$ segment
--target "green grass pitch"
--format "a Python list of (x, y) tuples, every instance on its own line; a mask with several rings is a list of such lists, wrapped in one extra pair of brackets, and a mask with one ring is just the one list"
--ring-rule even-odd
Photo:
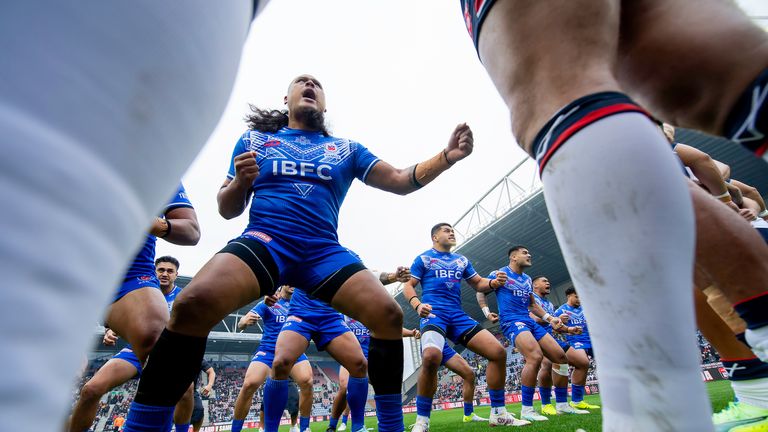
[[(601, 418), (600, 410), (593, 410), (593, 414), (585, 415), (564, 415), (550, 417), (549, 421), (536, 423), (522, 428), (509, 428), (509, 430), (517, 430), (535, 432), (574, 432), (578, 427), (587, 432), (594, 432), (601, 431)], [(462, 408), (451, 410), (433, 411), (430, 424), (430, 432), (456, 432), (489, 431), (488, 423), (462, 423)], [(720, 411), (734, 396), (728, 381), (716, 381), (707, 384), (711, 402), (714, 411)], [(312, 432), (325, 432), (328, 422), (319, 422), (310, 424)], [(476, 414), (488, 418), (490, 407), (476, 407)], [(511, 404), (506, 407), (519, 418), (520, 404)], [(415, 422), (415, 414), (405, 414), (406, 431), (408, 426)], [(366, 424), (367, 428), (376, 428), (376, 422), (375, 417), (366, 417)], [(584, 397), (590, 403), (600, 405), (599, 395)], [(539, 412), (540, 404), (537, 400), (533, 407)], [(280, 432), (288, 432), (288, 426), (281, 427)], [(257, 429), (243, 429), (249, 431), (257, 431)], [(348, 428), (346, 432), (353, 432)], [(495, 431), (503, 428), (494, 428)]]

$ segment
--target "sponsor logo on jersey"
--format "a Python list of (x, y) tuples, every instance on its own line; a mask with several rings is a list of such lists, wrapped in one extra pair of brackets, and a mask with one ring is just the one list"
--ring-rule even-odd
[(258, 351), (255, 355), (256, 357), (261, 356), (265, 356), (267, 353), (263, 351)]
[(267, 243), (271, 242), (272, 240), (271, 236), (259, 231), (248, 231), (243, 235), (254, 237), (259, 239)]
[(291, 315), (285, 320), (287, 321), (286, 326), (290, 323), (287, 323), (292, 321), (295, 322), (300, 322), (304, 321), (300, 318), (296, 316)]
[(270, 140), (266, 142), (265, 141), (264, 147), (276, 147), (280, 145), (280, 141), (278, 140)]
[(139, 275), (138, 280), (143, 281), (149, 281), (154, 277), (147, 275), (143, 275), (145, 276), (140, 276)]
[(526, 327), (526, 324), (518, 321), (519, 322), (515, 322), (514, 324), (518, 329), (522, 329)]

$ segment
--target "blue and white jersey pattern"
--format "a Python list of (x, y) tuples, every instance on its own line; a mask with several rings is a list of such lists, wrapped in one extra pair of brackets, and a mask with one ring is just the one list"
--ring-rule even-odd
[[(126, 280), (133, 278), (149, 275), (155, 275), (155, 259), (156, 237), (147, 233), (147, 239), (129, 268), (125, 276)], [(191, 203), (183, 186), (180, 184), (176, 193), (164, 209), (163, 214), (166, 214), (174, 209), (184, 207), (193, 208)]]
[(467, 258), (460, 254), (438, 251), (433, 248), (424, 252), (416, 257), (411, 267), (411, 275), (422, 284), (422, 302), (430, 304), (435, 312), (442, 309), (449, 310), (462, 310), (461, 303), (461, 279), (467, 280), (478, 274)]
[(499, 312), (500, 326), (509, 325), (517, 321), (532, 321), (530, 317), (528, 308), (533, 294), (531, 277), (524, 273), (517, 274), (507, 266), (493, 272), (489, 275), (489, 279), (495, 279), (499, 272), (505, 272), (508, 278), (506, 283), (495, 290)]
[[(555, 316), (555, 309), (553, 304), (549, 300), (544, 297), (540, 296), (534, 292), (533, 293), (534, 299), (537, 304), (547, 313), (551, 315)], [(555, 334), (554, 333), (551, 327), (551, 324), (547, 323), (546, 324), (538, 323), (543, 327), (549, 332)]]
[(262, 320), (264, 325), (262, 338), (257, 351), (274, 351), (276, 342), (279, 334), (289, 314), (290, 301), (280, 298), (275, 305), (270, 307), (266, 305), (264, 301), (259, 302), (250, 312), (257, 314)]
[(360, 322), (354, 319), (344, 315), (345, 322), (357, 339), (361, 346), (367, 346), (370, 341), (370, 330), (364, 325)]
[(573, 344), (578, 342), (591, 345), (587, 323), (585, 319), (582, 307), (573, 307), (565, 303), (559, 307), (555, 313), (558, 316), (566, 313), (569, 317), (568, 326), (577, 326), (582, 328), (582, 334), (576, 335), (566, 335), (566, 338), (569, 344), (573, 346)]
[(257, 131), (248, 131), (243, 134), (235, 146), (228, 174), (229, 179), (235, 178), (234, 157), (251, 150), (255, 155), (261, 172), (252, 185), (253, 200), (251, 204), (249, 224), (245, 231), (255, 231), (290, 237), (304, 237), (332, 239), (338, 241), (337, 230), (339, 209), (353, 180), (357, 178), (364, 182), (373, 167), (379, 160), (362, 145), (354, 141), (324, 135), (319, 132), (305, 131), (283, 128), (275, 133), (265, 133)]
[(177, 286), (173, 286), (175, 287), (167, 294), (165, 294), (165, 298), (168, 306), (168, 311), (170, 312), (174, 303), (175, 299), (182, 290), (182, 288)]

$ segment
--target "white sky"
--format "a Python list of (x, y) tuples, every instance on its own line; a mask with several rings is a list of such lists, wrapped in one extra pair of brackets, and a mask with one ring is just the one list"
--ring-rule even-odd
[[(399, 265), (409, 265), (418, 253), (430, 247), (429, 228), (439, 221), (453, 223), (484, 193), (524, 156), (510, 134), (508, 112), (477, 57), (462, 20), (458, 0), (325, 0), (272, 0), (255, 22), (243, 51), (239, 74), (228, 105), (215, 131), (183, 180), (198, 216), (203, 236), (197, 247), (181, 247), (158, 241), (157, 256), (169, 254), (181, 260), (180, 274), (192, 275), (229, 240), (241, 234), (247, 223), (247, 211), (240, 217), (227, 222), (217, 214), (216, 194), (226, 175), (233, 146), (246, 127), (242, 119), (250, 102), (262, 108), (283, 108), (282, 100), (290, 80), (301, 73), (311, 73), (323, 83), (327, 100), (327, 117), (334, 135), (359, 141), (382, 159), (398, 167), (407, 167), (432, 156), (442, 149), (456, 124), (466, 122), (474, 129), (475, 152), (423, 189), (404, 197), (379, 191), (355, 180), (342, 207), (339, 220), (340, 243), (358, 253), (369, 267), (388, 271)], [(752, 16), (768, 16), (768, 3), (764, 0), (739, 0)]]

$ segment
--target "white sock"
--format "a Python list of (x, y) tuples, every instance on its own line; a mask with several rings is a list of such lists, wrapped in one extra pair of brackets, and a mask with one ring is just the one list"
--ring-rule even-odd
[(747, 380), (731, 381), (731, 385), (739, 402), (765, 409), (768, 409), (768, 378), (758, 378), (760, 379)]
[(556, 403), (555, 408), (556, 406), (556, 410), (561, 410), (566, 409), (570, 406), (569, 405), (567, 402), (564, 402), (560, 403)]
[(765, 362), (768, 362), (768, 326), (764, 326), (753, 330), (750, 329), (746, 330), (745, 336), (752, 350), (759, 359)]
[(491, 413), (494, 415), (502, 415), (507, 412), (505, 407), (492, 407), (491, 409)]
[(430, 421), (430, 417), (419, 415), (417, 415), (417, 421), (421, 421), (427, 424), (428, 425)]
[(691, 201), (680, 165), (658, 127), (641, 113), (620, 113), (594, 122), (573, 135), (551, 158), (542, 175), (549, 214), (573, 282), (582, 301), (600, 370), (601, 395), (605, 430), (639, 431), (660, 430), (691, 431), (712, 431), (709, 403), (699, 369), (699, 353), (696, 343), (691, 291), (694, 244), (694, 219)]

